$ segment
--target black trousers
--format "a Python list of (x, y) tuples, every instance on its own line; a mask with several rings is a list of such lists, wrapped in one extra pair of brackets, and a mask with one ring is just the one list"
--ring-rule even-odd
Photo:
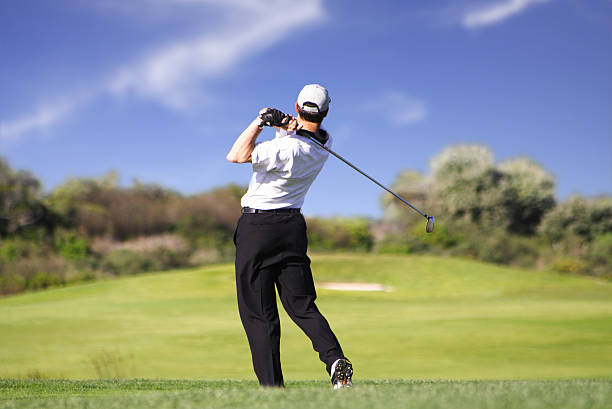
[(276, 287), (280, 299), (287, 313), (311, 340), (314, 350), (318, 352), (320, 360), (325, 364), (329, 374), (333, 361), (344, 356), (339, 343), (326, 320), (315, 305), (316, 294), (309, 259), (306, 254), (307, 247), (306, 224), (301, 213), (261, 213), (259, 214), (243, 214), (239, 219), (234, 238), (236, 249), (236, 275), (237, 297), (240, 316), (250, 345), (254, 370), (261, 385), (268, 386), (284, 386), (280, 358), (280, 323), (276, 300)]

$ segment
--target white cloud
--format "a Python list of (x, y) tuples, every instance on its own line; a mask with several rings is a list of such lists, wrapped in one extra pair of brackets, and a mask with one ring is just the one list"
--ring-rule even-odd
[(282, 13), (269, 13), (255, 12), (251, 8), (250, 23), (241, 22), (220, 32), (185, 41), (180, 41), (160, 49), (135, 64), (122, 68), (108, 84), (109, 90), (116, 95), (134, 94), (155, 100), (173, 109), (185, 109), (198, 97), (196, 89), (199, 81), (217, 77), (221, 75), (240, 61), (273, 45), (283, 38), (294, 28), (314, 22), (323, 17), (323, 11), (318, 1), (307, 1), (289, 5), (285, 1)]
[(463, 26), (469, 29), (474, 29), (499, 23), (509, 18), (522, 12), (528, 8), (536, 4), (549, 2), (551, 0), (506, 0), (493, 4), (484, 6), (470, 10), (463, 15), (462, 22)]
[(68, 98), (50, 103), (41, 104), (35, 112), (21, 116), (8, 122), (0, 122), (0, 141), (6, 141), (17, 140), (26, 134), (35, 131), (44, 133), (51, 127), (55, 125), (68, 116), (74, 111), (78, 98)]
[[(183, 110), (188, 108), (194, 103), (208, 98), (199, 91), (210, 81), (218, 78), (249, 57), (277, 44), (294, 30), (322, 20), (325, 16), (321, 0), (268, 0), (264, 7), (259, 0), (141, 0), (122, 11), (132, 12), (136, 3), (144, 9), (159, 8), (169, 8), (178, 4), (190, 6), (189, 12), (195, 12), (197, 6), (204, 7), (200, 11), (207, 20), (211, 19), (210, 6), (222, 8), (231, 16), (221, 27), (212, 32), (166, 44), (155, 49), (146, 56), (119, 67), (103, 85), (88, 90), (90, 97), (85, 99), (79, 94), (66, 95), (58, 102), (43, 103), (35, 112), (4, 122), (0, 122), (0, 140), (18, 140), (32, 131), (45, 131), (69, 117), (77, 107), (81, 107), (94, 98), (106, 94), (117, 96), (133, 95), (159, 103), (171, 109)], [(114, 0), (100, 1), (107, 6), (117, 6), (122, 3)]]
[(364, 110), (376, 113), (388, 121), (397, 125), (406, 125), (422, 121), (427, 117), (428, 113), (425, 103), (419, 100), (413, 99), (401, 92), (397, 91), (388, 91), (362, 106)]

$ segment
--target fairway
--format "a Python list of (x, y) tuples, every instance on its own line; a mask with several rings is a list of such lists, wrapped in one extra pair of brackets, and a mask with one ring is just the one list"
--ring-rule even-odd
[[(386, 292), (362, 292), (319, 289), (318, 303), (354, 364), (356, 386), (361, 380), (392, 379), (452, 379), (456, 380), (612, 378), (612, 283), (588, 278), (522, 270), (464, 260), (419, 256), (340, 255), (313, 255), (313, 271), (317, 282), (348, 282), (377, 283), (391, 290)], [(237, 313), (232, 264), (220, 265), (90, 283), (0, 299), (0, 378), (50, 378), (77, 379), (118, 378), (232, 380), (254, 380), (248, 347)], [(320, 380), (327, 386), (325, 371), (307, 339), (283, 312), (281, 353), (286, 380)]]

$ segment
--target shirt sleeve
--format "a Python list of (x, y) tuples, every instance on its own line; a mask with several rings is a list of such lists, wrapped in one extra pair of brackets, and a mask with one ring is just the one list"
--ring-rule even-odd
[(266, 171), (271, 171), (279, 168), (286, 163), (288, 159), (283, 151), (282, 147), (277, 138), (271, 140), (257, 143), (251, 155), (251, 158), (253, 166), (264, 167)]

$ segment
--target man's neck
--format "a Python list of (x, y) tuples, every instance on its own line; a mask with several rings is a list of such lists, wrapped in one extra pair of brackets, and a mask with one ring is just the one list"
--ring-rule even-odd
[(320, 128), (321, 123), (316, 123), (303, 120), (303, 119), (298, 117), (298, 124), (301, 125), (301, 128), (314, 133), (317, 134)]

